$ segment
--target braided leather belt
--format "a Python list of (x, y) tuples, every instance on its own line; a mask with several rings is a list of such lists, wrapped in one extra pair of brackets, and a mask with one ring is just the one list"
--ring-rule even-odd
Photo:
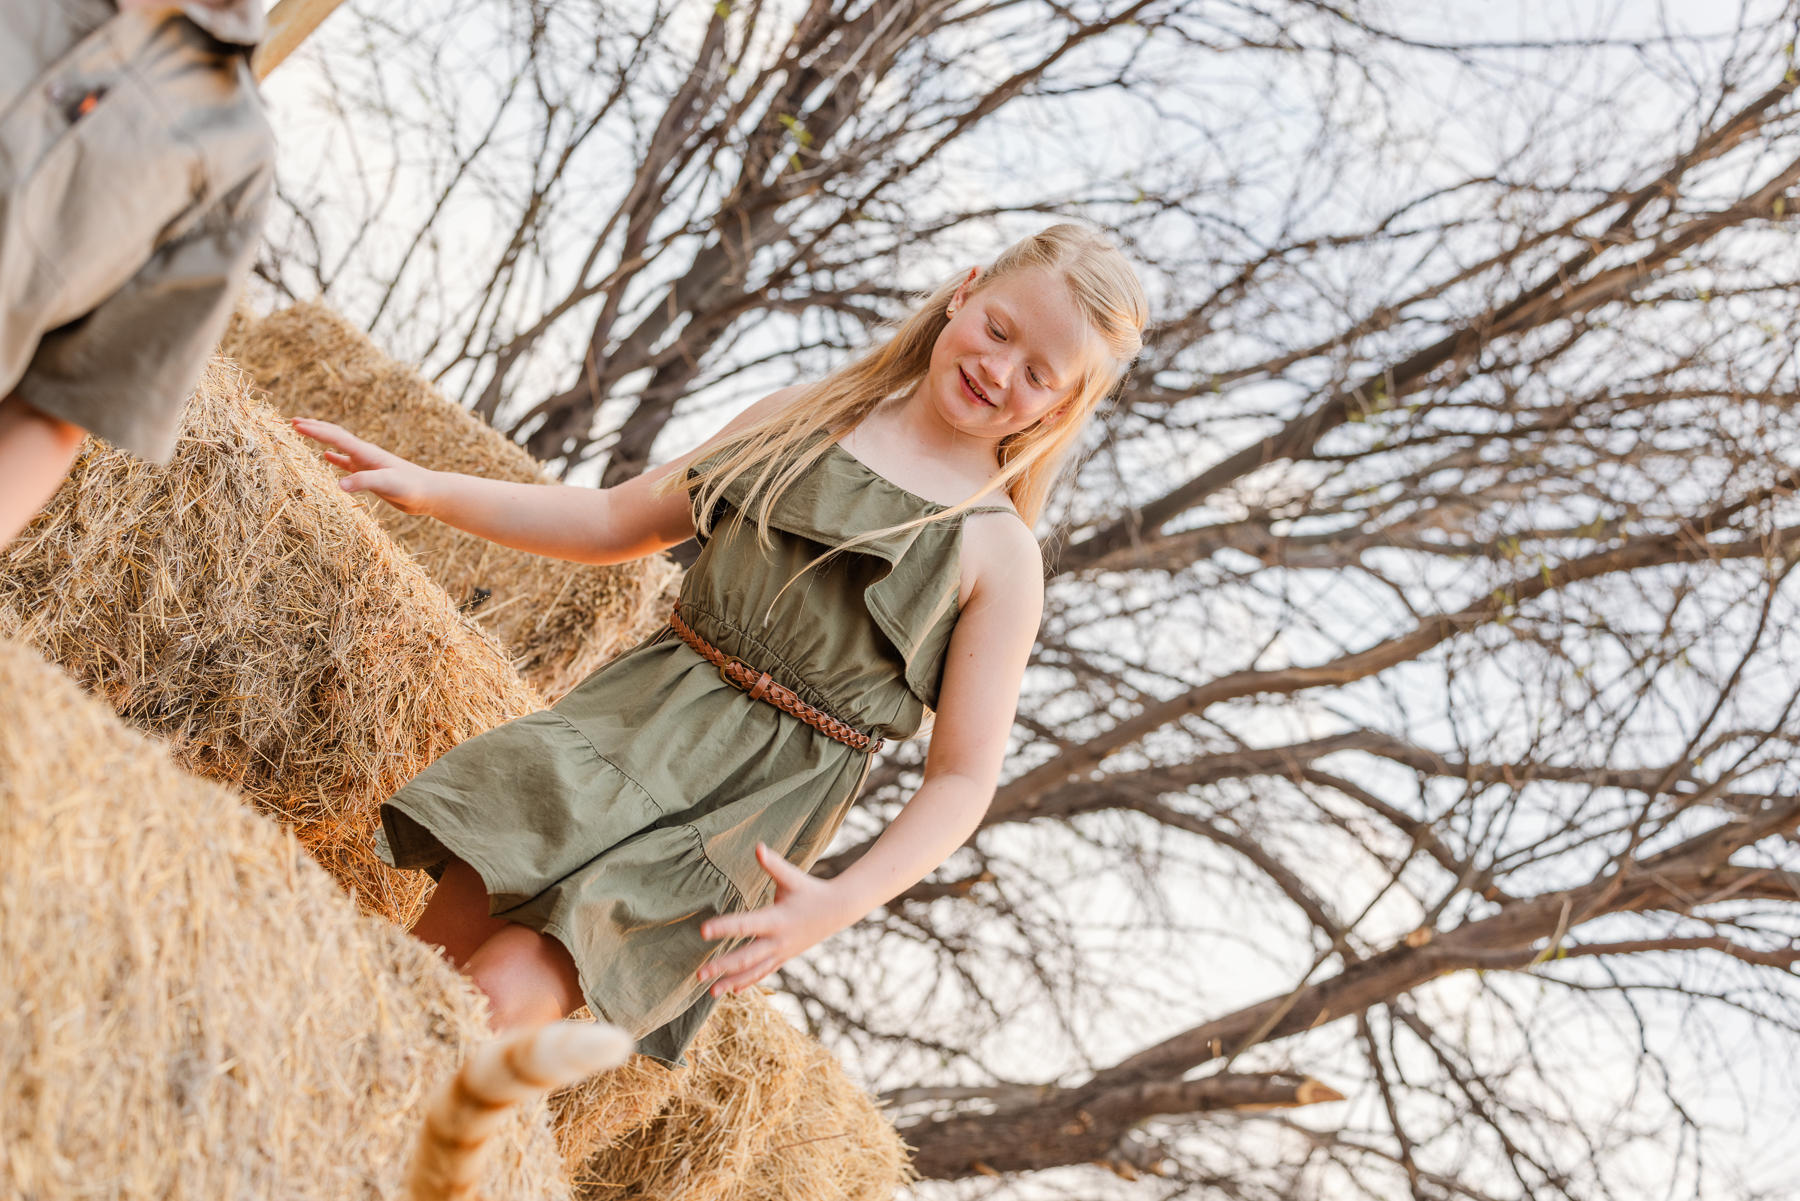
[(879, 752), (884, 746), (883, 740), (874, 738), (809, 704), (791, 690), (775, 682), (767, 672), (761, 672), (711, 645), (688, 626), (675, 610), (670, 616), (669, 624), (678, 637), (700, 656), (718, 668), (722, 679), (733, 686), (748, 693), (752, 699), (764, 701), (804, 722), (815, 729), (855, 750), (872, 754)]

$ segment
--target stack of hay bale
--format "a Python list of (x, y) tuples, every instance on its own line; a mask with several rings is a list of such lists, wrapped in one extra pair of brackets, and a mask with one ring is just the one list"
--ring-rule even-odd
[[(509, 650), (520, 673), (553, 702), (607, 660), (641, 640), (666, 620), (679, 570), (663, 555), (607, 568), (559, 561), (501, 547), (426, 517), (406, 515), (365, 493), (362, 500), (394, 540), (413, 554), (437, 582)], [(550, 483), (541, 466), (526, 451), (459, 406), (447, 401), (413, 368), (390, 359), (361, 332), (323, 304), (307, 302), (260, 320), (238, 314), (220, 350), (248, 371), (280, 412), (339, 423), (357, 435), (424, 467), (522, 483)]]
[[(121, 1199), (278, 1197), (309, 1201), (398, 1196), (422, 1100), (486, 1032), (479, 999), (440, 959), (392, 924), (357, 914), (287, 833), (243, 806), (229, 790), (178, 770), (164, 753), (15, 641), (0, 640), (0, 1015), (0, 1193), (43, 1201), (98, 1196)], [(493, 1199), (567, 1197), (558, 1149), (541, 1115), (523, 1114), (499, 1140), (483, 1189)]]
[(293, 827), (308, 852), (351, 890), (365, 909), (406, 925), (422, 900), (424, 877), (387, 868), (373, 854), (377, 805), (455, 743), (541, 705), (493, 638), (463, 618), (440, 588), (335, 486), (334, 475), (272, 411), (251, 399), (244, 373), (215, 361), (200, 384), (171, 465), (160, 469), (90, 440), (65, 487), (0, 559), (0, 602), (18, 616), (19, 634), (135, 726), (165, 742), (182, 767), (240, 789), (259, 809)]
[(613, 1139), (598, 1142), (573, 1177), (577, 1201), (872, 1201), (889, 1199), (910, 1177), (909, 1161), (894, 1128), (827, 1050), (795, 1029), (755, 991), (720, 1005), (691, 1050), (676, 1093), (648, 1121)]
[[(0, 1158), (0, 1191), (47, 1198), (90, 1192), (96, 1180), (143, 1180), (142, 1195), (310, 1195), (292, 1181), (317, 1180), (319, 1196), (392, 1195), (424, 1096), (480, 1030), (479, 1001), (464, 982), (390, 925), (359, 917), (266, 821), (163, 762), (163, 754), (68, 699), (36, 722), (0, 715), (8, 734), (0, 836), (7, 962), (28, 966), (0, 976), (0, 1011), (10, 1016), (0, 1068), (0, 1134), (10, 1146), (28, 1130), (37, 1150)], [(378, 802), (448, 746), (542, 702), (510, 668), (521, 627), (481, 627), (346, 494), (321, 462), (227, 363), (214, 363), (195, 399), (173, 464), (157, 469), (91, 444), (56, 501), (0, 559), (0, 629), (39, 649), (195, 773), (230, 784), (291, 832), (365, 910), (402, 923), (417, 911), (422, 877), (390, 871), (371, 854)], [(906, 1174), (896, 1134), (832, 1060), (754, 995), (725, 1006), (680, 1073), (641, 1060), (552, 1100), (556, 1139), (543, 1110), (526, 1116), (490, 1172), (490, 1197), (558, 1196), (543, 1155), (557, 1144), (582, 1197), (687, 1197), (692, 1179), (735, 1199), (888, 1197)], [(613, 571), (604, 622), (564, 621), (565, 648), (527, 640), (526, 664), (552, 687), (656, 619), (671, 570), (655, 564)], [(8, 647), (4, 693), (41, 708), (55, 675)], [(311, 1155), (328, 1156), (360, 1182), (307, 1167)], [(554, 576), (553, 602), (595, 584)], [(76, 763), (99, 772), (76, 783), (58, 774)], [(530, 612), (537, 601), (520, 584), (515, 609)], [(44, 720), (70, 731), (63, 741), (44, 737)]]

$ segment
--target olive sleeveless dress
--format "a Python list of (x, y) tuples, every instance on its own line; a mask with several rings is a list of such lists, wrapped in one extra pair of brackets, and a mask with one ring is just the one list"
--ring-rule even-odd
[[(384, 857), (395, 866), (439, 871), (452, 853), (478, 870), (490, 894), (490, 913), (557, 937), (574, 958), (585, 998), (596, 1015), (633, 1032), (643, 1053), (674, 1064), (713, 1008), (695, 973), (708, 958), (737, 944), (704, 942), (699, 927), (709, 916), (763, 906), (775, 889), (753, 854), (758, 840), (808, 869), (826, 849), (867, 774), (870, 758), (723, 681), (719, 671), (666, 630), (603, 667), (550, 709), (522, 717), (454, 747), (383, 804)], [(925, 706), (934, 706), (957, 609), (961, 521), (935, 522), (857, 546), (807, 571), (813, 559), (851, 536), (944, 510), (892, 484), (835, 444), (780, 498), (770, 517), (772, 548), (759, 547), (753, 522), (732, 519), (746, 510), (748, 483), (734, 482), (714, 512), (713, 532), (684, 580), (678, 605), (683, 618), (704, 640), (770, 675), (816, 707), (880, 738), (907, 738), (919, 730)]]

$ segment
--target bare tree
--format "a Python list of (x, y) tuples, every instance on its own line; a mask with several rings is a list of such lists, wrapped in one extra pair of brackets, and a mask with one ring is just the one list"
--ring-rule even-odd
[[(549, 83), (576, 53), (555, 9), (514, 10), (519, 87), (545, 116), (499, 265), (467, 287), (401, 259), (333, 275), (346, 234), (293, 232), (267, 273), (298, 289), (303, 271), (375, 322), (396, 321), (391, 296), (441, 287), (424, 353), (480, 409), (566, 465), (605, 451), (610, 479), (642, 467), (659, 432), (779, 362), (813, 366), (866, 332), (977, 231), (1074, 211), (1114, 227), (1156, 283), (1159, 331), (1046, 533), (1052, 596), (1007, 775), (979, 836), (934, 878), (783, 975), (803, 1014), (889, 1093), (924, 1175), (977, 1191), (1094, 1187), (1093, 1162), (1157, 1195), (1470, 1197), (1757, 1193), (1722, 1148), (1775, 1097), (1800, 1045), (1800, 804), (1795, 562), (1800, 258), (1793, 241), (1800, 147), (1790, 6), (1753, 2), (1698, 32), (1664, 23), (1495, 40), (1430, 29), (1436, 11), (1190, 2), (1078, 9), (1047, 5), (811, 6), (777, 31), (774, 9), (719, 7), (700, 30), (657, 8), (597, 49), (592, 130), (626, 113), (633, 168), (589, 219), (577, 274), (548, 248), (568, 245), (576, 122)], [(909, 743), (879, 763), (826, 873), (853, 859), (917, 782), (923, 752)], [(450, 140), (470, 173), (489, 172), (478, 140)], [(975, 147), (993, 171), (953, 170), (958, 147)], [(414, 244), (450, 229), (434, 209)], [(531, 366), (562, 346), (564, 374)]]
[[(384, 190), (368, 192), (336, 243), (319, 227), (346, 218), (340, 193), (323, 205), (309, 189), (287, 188), (295, 223), (264, 275), (288, 291), (304, 286), (333, 297), (352, 287), (372, 326), (411, 323), (404, 340), (420, 343), (419, 308), (443, 308), (423, 349), (444, 374), (459, 376), (473, 409), (521, 438), (537, 456), (572, 466), (603, 450), (607, 485), (640, 473), (678, 402), (763, 356), (737, 353), (774, 314), (821, 314), (823, 325), (779, 334), (770, 349), (786, 352), (859, 340), (908, 290), (895, 278), (911, 242), (993, 209), (934, 201), (965, 136), (1016, 98), (1067, 89), (1121, 88), (1133, 84), (1133, 44), (1185, 28), (1201, 7), (1188, 0), (1083, 0), (1075, 6), (939, 0), (814, 1), (791, 12), (757, 0), (704, 10), (656, 3), (627, 10), (536, 2), (510, 10), (468, 5), (424, 36), (365, 16), (363, 38), (418, 60), (402, 83), (381, 54), (347, 66), (322, 55), (341, 112), (353, 114), (340, 143), (434, 146), (425, 215), (398, 259), (382, 259), (373, 274), (360, 256), (412, 163), (389, 160)], [(476, 207), (511, 230), (483, 247), (492, 261), (457, 290), (456, 302), (395, 303), (446, 290), (439, 243), (482, 178), (509, 168), (504, 202)], [(565, 384), (529, 403), (517, 400), (521, 369), (577, 323), (587, 329)], [(500, 64), (487, 63), (477, 113), (471, 117), (469, 41), (498, 24)], [(626, 412), (598, 429), (603, 407), (616, 401)]]

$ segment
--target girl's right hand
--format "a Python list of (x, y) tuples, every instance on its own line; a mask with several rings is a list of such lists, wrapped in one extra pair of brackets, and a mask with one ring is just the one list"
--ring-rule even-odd
[(346, 492), (370, 491), (405, 514), (428, 513), (433, 492), (432, 483), (435, 473), (354, 436), (336, 424), (309, 418), (293, 418), (291, 424), (299, 434), (330, 446), (323, 457), (335, 466), (350, 473), (340, 479), (339, 485)]

